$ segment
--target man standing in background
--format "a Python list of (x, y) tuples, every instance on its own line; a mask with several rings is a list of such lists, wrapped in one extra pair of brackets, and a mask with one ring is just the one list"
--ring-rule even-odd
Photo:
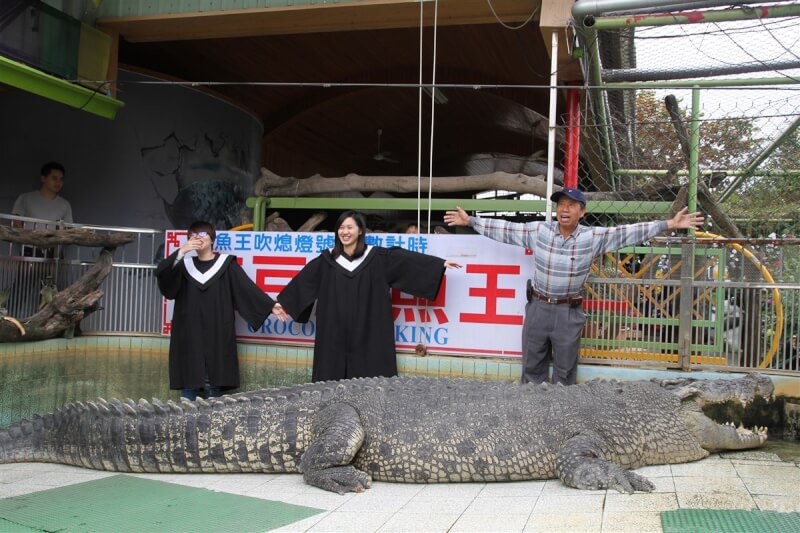
[[(65, 167), (59, 163), (50, 160), (41, 167), (39, 189), (21, 194), (16, 200), (12, 209), (13, 215), (39, 219), (47, 221), (73, 223), (71, 204), (59, 194), (64, 185)], [(18, 312), (26, 316), (36, 312), (56, 294), (58, 285), (69, 284), (63, 280), (59, 281), (63, 276), (63, 270), (59, 268), (59, 260), (63, 258), (63, 250), (59, 248), (44, 248), (23, 244), (21, 250), (22, 256), (49, 259), (56, 259), (56, 261), (39, 265), (36, 269), (25, 269), (33, 285), (41, 288), (38, 297), (32, 296), (25, 283), (17, 287), (15, 298), (18, 302)], [(12, 220), (12, 227), (21, 228), (25, 227), (24, 221)], [(71, 329), (66, 336), (70, 338), (74, 333)], [(79, 324), (75, 329), (79, 331)]]
[[(12, 214), (14, 215), (53, 221), (73, 223), (71, 204), (59, 194), (64, 184), (65, 169), (62, 164), (51, 161), (42, 166), (40, 175), (41, 182), (39, 190), (21, 194), (16, 200), (12, 209)], [(15, 220), (14, 227), (22, 227), (23, 223)]]

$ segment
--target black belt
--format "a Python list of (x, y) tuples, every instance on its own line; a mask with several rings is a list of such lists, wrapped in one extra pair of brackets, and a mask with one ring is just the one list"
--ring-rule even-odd
[(582, 305), (582, 298), (580, 295), (560, 298), (550, 297), (542, 294), (534, 290), (530, 281), (528, 279), (527, 292), (527, 298), (529, 302), (535, 298), (550, 304), (568, 304), (572, 307)]

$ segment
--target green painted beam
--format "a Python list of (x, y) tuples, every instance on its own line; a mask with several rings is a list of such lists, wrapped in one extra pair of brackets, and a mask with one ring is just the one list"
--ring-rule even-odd
[[(415, 198), (354, 198), (276, 197), (267, 199), (265, 207), (272, 209), (322, 209), (345, 210), (351, 209), (362, 210), (398, 210), (417, 211), (419, 201)], [(469, 211), (545, 212), (550, 202), (543, 200), (459, 199), (433, 199), (431, 205), (433, 211), (453, 210), (457, 205)], [(592, 213), (627, 214), (660, 214), (669, 213), (671, 202), (629, 201), (588, 201), (587, 210)], [(247, 198), (247, 207), (256, 207), (257, 197)], [(419, 205), (421, 210), (428, 211), (428, 199), (422, 199)]]
[(606, 30), (614, 30), (624, 28), (691, 24), (696, 23), (712, 23), (792, 17), (800, 16), (800, 6), (795, 5), (779, 6), (749, 7), (734, 9), (675, 12), (667, 14), (610, 16), (593, 18), (591, 27), (597, 31)]
[(601, 88), (603, 84), (602, 75), (602, 63), (600, 59), (600, 49), (597, 32), (587, 28), (584, 32), (584, 41), (588, 50), (589, 73), (591, 77), (591, 83), (595, 86), (594, 90), (589, 91), (595, 119), (602, 149), (602, 157), (605, 165), (606, 177), (611, 184), (615, 184), (614, 165), (612, 155), (611, 140), (613, 133), (606, 111), (606, 98)]
[(695, 87), (717, 88), (724, 87), (753, 87), (781, 85), (796, 85), (800, 84), (797, 78), (789, 76), (781, 77), (751, 78), (729, 78), (719, 79), (715, 78), (662, 81), (620, 82), (611, 82), (603, 84), (602, 88), (609, 89), (619, 90), (638, 89), (669, 89), (682, 88), (691, 89)]
[[(676, 172), (672, 170), (654, 169), (615, 169), (615, 174), (622, 176), (654, 176), (663, 177), (674, 174), (680, 176), (688, 176), (688, 170), (682, 169)], [(800, 175), (800, 167), (793, 169), (762, 169), (751, 172), (755, 175), (760, 176), (796, 176)], [(742, 176), (751, 173), (745, 169), (736, 169), (732, 170), (726, 169), (701, 169), (700, 174), (704, 176), (708, 176), (721, 173), (727, 176)]]
[(0, 55), (0, 82), (17, 88), (64, 104), (73, 108), (89, 112), (110, 119), (114, 119), (118, 110), (124, 106), (124, 102), (107, 97), (103, 94), (50, 75)]

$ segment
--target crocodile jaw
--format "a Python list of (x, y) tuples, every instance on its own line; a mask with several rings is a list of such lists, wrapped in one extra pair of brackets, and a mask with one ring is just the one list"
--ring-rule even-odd
[(767, 440), (767, 428), (756, 428), (749, 430), (742, 427), (737, 428), (731, 424), (718, 424), (699, 411), (691, 411), (683, 411), (681, 414), (689, 429), (697, 440), (700, 446), (710, 452), (729, 450), (737, 450), (757, 448), (762, 446)]

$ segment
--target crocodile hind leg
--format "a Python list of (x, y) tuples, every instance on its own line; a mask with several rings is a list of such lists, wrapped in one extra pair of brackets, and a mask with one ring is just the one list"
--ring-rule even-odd
[(620, 492), (632, 493), (636, 491), (652, 492), (655, 488), (654, 484), (644, 477), (633, 472), (624, 469), (619, 466), (602, 458), (605, 454), (602, 440), (599, 436), (578, 435), (571, 438), (558, 450), (556, 460), (556, 473), (563, 483), (574, 488), (587, 489), (601, 489), (612, 488)]
[(365, 433), (357, 412), (350, 404), (338, 403), (329, 406), (317, 413), (312, 424), (313, 439), (300, 460), (300, 469), (307, 484), (341, 494), (348, 492), (360, 492), (370, 487), (371, 479), (368, 474), (355, 468), (350, 464), (363, 444)]

